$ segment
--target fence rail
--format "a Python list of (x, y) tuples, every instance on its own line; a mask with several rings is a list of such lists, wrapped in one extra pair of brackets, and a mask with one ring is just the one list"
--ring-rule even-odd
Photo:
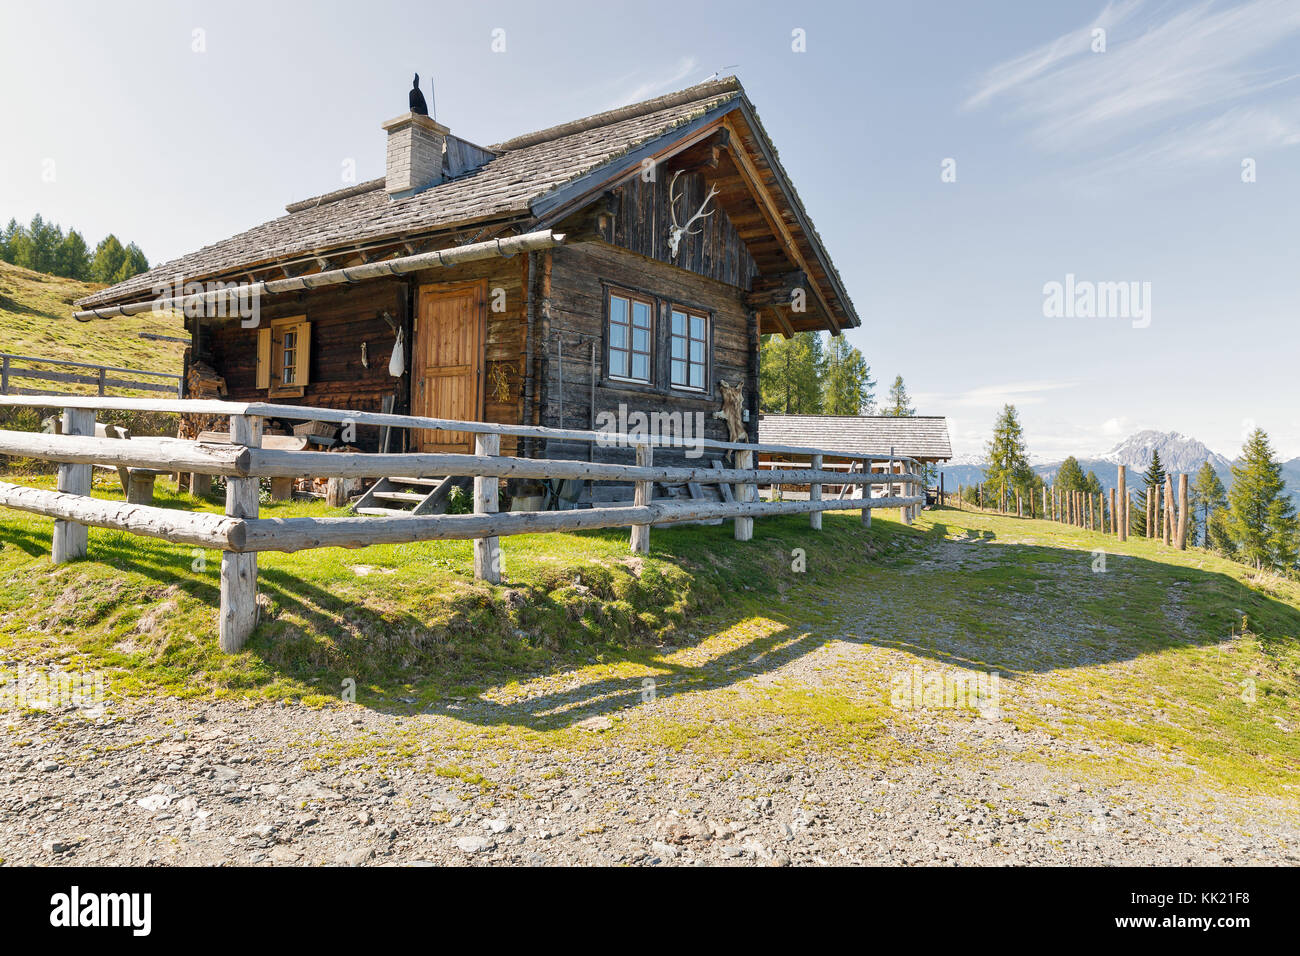
[[(63, 397), (66, 393), (14, 385), (14, 380), (31, 380), (69, 385), (88, 385), (97, 387), (97, 396), (106, 396), (109, 389), (124, 389), (181, 394), (182, 377), (176, 374), (4, 353), (0, 353), (0, 395)], [(26, 368), (27, 365), (75, 369), (83, 371), (55, 371), (45, 368)], [(133, 376), (148, 376), (150, 380), (119, 377), (124, 375)]]
[[(473, 539), (475, 577), (496, 583), (501, 579), (500, 536), (631, 526), (631, 548), (648, 554), (651, 525), (733, 518), (735, 540), (750, 540), (755, 517), (809, 513), (811, 529), (820, 530), (823, 510), (859, 510), (867, 526), (873, 509), (897, 507), (904, 523), (910, 523), (924, 503), (921, 470), (912, 458), (713, 440), (685, 443), (670, 436), (608, 433), (259, 403), (63, 396), (56, 402), (32, 396), (4, 396), (0, 405), (63, 408), (62, 434), (0, 431), (0, 453), (59, 462), (57, 492), (0, 482), (0, 505), (54, 518), (53, 560), (58, 563), (87, 555), (87, 525), (222, 550), (219, 643), (225, 652), (240, 648), (256, 624), (256, 553), (271, 550), (285, 551), (444, 539)], [(400, 515), (379, 517), (259, 518), (258, 478), (329, 477), (381, 477), (395, 475), (460, 475), (474, 478), (474, 514)], [(268, 418), (464, 432), (474, 435), (475, 454), (379, 454), (275, 450), (261, 447), (262, 423)], [(225, 516), (90, 498), (90, 469), (94, 464), (227, 477)], [(562, 511), (498, 513), (498, 483), (501, 478), (573, 479), (634, 484), (634, 504)], [(96, 410), (166, 411), (230, 416), (230, 442), (221, 444), (170, 438), (96, 438)], [(501, 456), (498, 449), (502, 435), (614, 445), (635, 453), (635, 464)], [(733, 468), (654, 465), (654, 448), (704, 448), (733, 453)], [(721, 500), (653, 500), (653, 483), (719, 485)], [(808, 485), (809, 500), (756, 501), (759, 485)], [(808, 456), (808, 466), (786, 467), (756, 462), (757, 453)], [(822, 498), (822, 485), (851, 489), (856, 497)], [(885, 487), (885, 497), (872, 497), (874, 486)], [(892, 495), (894, 486), (910, 494)]]

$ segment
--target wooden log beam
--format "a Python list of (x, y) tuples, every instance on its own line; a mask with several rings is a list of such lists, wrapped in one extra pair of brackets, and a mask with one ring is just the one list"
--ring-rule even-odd
[[(52, 562), (59, 564), (87, 555), (88, 533), (85, 525), (59, 518), (55, 523), (52, 541)], [(58, 467), (57, 491), (74, 495), (89, 496), (91, 489), (92, 473), (89, 464), (64, 464)], [(95, 432), (95, 415), (93, 411), (66, 407), (63, 413), (61, 430), (64, 435), (75, 436), (93, 436)]]
[[(554, 478), (601, 481), (657, 481), (665, 483), (731, 483), (754, 480), (752, 469), (715, 469), (707, 467), (637, 465), (560, 459), (541, 459), (437, 453), (379, 454), (334, 452), (293, 452), (251, 448), (246, 468), (236, 474), (253, 474), (263, 477), (380, 477), (402, 474), (473, 475), (502, 478)], [(872, 479), (865, 473), (850, 474), (824, 469), (763, 470), (758, 475), (767, 484), (868, 484)], [(902, 480), (920, 480), (918, 475), (906, 474), (899, 476)], [(649, 440), (642, 443), (654, 447)]]
[(241, 550), (245, 547), (244, 525), (241, 521), (204, 512), (191, 512), (91, 498), (87, 496), (31, 488), (0, 481), (0, 506), (88, 526), (107, 528), (199, 547), (228, 550)]
[[(258, 616), (257, 597), (257, 562), (255, 554), (229, 549), (222, 552), (220, 576), (219, 645), (223, 652), (234, 653), (242, 647), (256, 626)], [(227, 479), (225, 512), (228, 517), (243, 521), (257, 519), (259, 504), (259, 483), (257, 478), (232, 478)], [(231, 444), (255, 447), (260, 443), (262, 419), (245, 416), (231, 416)]]
[[(793, 263), (806, 274), (811, 275), (811, 270), (788, 227), (763, 184), (761, 175), (743, 148), (730, 150), (747, 189), (753, 197), (769, 227), (785, 248), (787, 254)], [(841, 327), (834, 313), (815, 283), (810, 283), (809, 290), (823, 312), (832, 334), (839, 335)], [(723, 123), (735, 122), (730, 116)]]
[(247, 449), (236, 445), (210, 445), (179, 439), (115, 438), (0, 430), (0, 454), (38, 458), (50, 461), (89, 465), (100, 464), (113, 467), (142, 468), (160, 471), (188, 472), (197, 471), (203, 474), (247, 475), (250, 456)]
[[(326, 547), (360, 548), (376, 544), (413, 542), (427, 540), (461, 540), (534, 533), (569, 532), (645, 524), (652, 525), (734, 518), (738, 520), (822, 511), (845, 510), (845, 503), (832, 498), (817, 502), (799, 501), (732, 503), (691, 500), (684, 503), (655, 502), (648, 506), (610, 507), (548, 512), (515, 512), (484, 514), (330, 518), (259, 518), (243, 522), (245, 537), (244, 549), (250, 552), (274, 550), (287, 552)], [(870, 499), (871, 507), (892, 508), (918, 504), (915, 498), (895, 497)], [(854, 502), (853, 508), (863, 507), (864, 502)]]
[(808, 285), (807, 275), (801, 269), (790, 272), (758, 276), (753, 280), (750, 290), (742, 295), (742, 300), (748, 308), (790, 307), (793, 293), (799, 289), (806, 289)]

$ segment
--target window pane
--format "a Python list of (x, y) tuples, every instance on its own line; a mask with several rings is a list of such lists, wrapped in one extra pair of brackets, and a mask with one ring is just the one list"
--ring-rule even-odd
[(648, 304), (643, 302), (635, 301), (633, 304), (633, 321), (636, 326), (649, 329), (650, 324), (650, 308)]
[(677, 385), (682, 385), (686, 384), (686, 363), (679, 360), (673, 360), (671, 363), (671, 383)]
[(628, 353), (624, 351), (611, 350), (610, 355), (610, 374), (616, 376), (627, 377), (628, 373)]
[(628, 300), (619, 296), (611, 295), (610, 300), (610, 318), (611, 324), (616, 323), (621, 323), (626, 324), (628, 319)]
[(672, 328), (671, 330), (673, 335), (685, 335), (686, 316), (682, 313), (674, 310), (672, 313)]
[(610, 331), (610, 344), (612, 348), (618, 348), (625, 349), (627, 346), (627, 326), (619, 324), (611, 324)]
[(679, 337), (673, 337), (671, 341), (671, 357), (675, 359), (684, 359), (686, 356), (686, 339)]
[(702, 340), (705, 336), (704, 329), (704, 321), (702, 317), (691, 316), (690, 320), (691, 328), (691, 337)]
[(647, 329), (637, 328), (633, 328), (633, 347), (635, 351), (648, 352), (649, 348), (649, 333)]
[(704, 343), (699, 341), (692, 341), (690, 344), (690, 358), (693, 363), (698, 363), (702, 364), (704, 361)]
[(701, 365), (691, 365), (690, 370), (690, 386), (697, 388), (703, 388), (704, 384), (704, 367)]
[(647, 355), (635, 353), (632, 354), (632, 373), (631, 377), (638, 380), (648, 380), (649, 376), (648, 365), (649, 360)]

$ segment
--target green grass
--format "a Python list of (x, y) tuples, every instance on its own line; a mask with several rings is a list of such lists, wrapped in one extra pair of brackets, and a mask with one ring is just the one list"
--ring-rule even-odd
[[(103, 286), (35, 272), (0, 261), (0, 351), (29, 356), (179, 374), (184, 343), (143, 339), (138, 333), (144, 331), (173, 336), (185, 335), (181, 319), (169, 313), (160, 317), (151, 313), (132, 317), (80, 322), (72, 318), (73, 302)], [(58, 385), (60, 391), (89, 391), (89, 386)], [(49, 386), (30, 380), (23, 386), (37, 388)]]
[[(491, 763), (534, 748), (669, 748), (726, 760), (912, 760), (895, 733), (929, 717), (890, 707), (891, 678), (912, 667), (996, 671), (1002, 678), (1001, 720), (1061, 744), (1021, 755), (1075, 772), (1273, 794), (1294, 800), (1300, 781), (1300, 587), (1195, 550), (1181, 553), (1141, 539), (1127, 542), (1044, 522), (941, 509), (906, 528), (883, 513), (865, 530), (854, 513), (827, 513), (823, 533), (810, 533), (805, 516), (756, 521), (753, 542), (735, 543), (730, 526), (654, 529), (649, 557), (629, 554), (626, 530), (503, 538), (506, 583), (496, 587), (472, 581), (470, 542), (432, 542), (259, 556), (262, 623), (242, 653), (222, 656), (215, 647), (219, 555), (92, 528), (91, 559), (54, 569), (49, 563), (50, 521), (0, 510), (0, 661), (108, 670), (113, 693), (299, 700), (313, 707), (335, 702), (351, 680), (360, 705), (400, 714), (431, 714), (344, 749), (303, 722), (303, 754), (320, 763), (392, 765), (492, 779)], [(266, 505), (270, 515), (328, 515), (321, 504)], [(959, 733), (975, 717), (968, 712), (941, 713), (942, 733)], [(160, 481), (161, 505), (196, 507)], [(96, 495), (118, 497), (112, 477), (104, 475)], [(806, 573), (792, 570), (793, 549), (806, 550)], [(1107, 573), (1092, 571), (1097, 548), (1106, 551)], [(595, 727), (580, 723), (594, 715), (611, 719)]]

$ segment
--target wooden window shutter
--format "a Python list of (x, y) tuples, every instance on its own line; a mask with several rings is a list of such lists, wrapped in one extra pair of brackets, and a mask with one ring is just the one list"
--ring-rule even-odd
[(258, 329), (256, 375), (256, 389), (269, 389), (271, 381), (272, 334), (269, 326)]
[(306, 386), (309, 382), (309, 375), (311, 340), (311, 322), (304, 321), (295, 326), (298, 341), (295, 359), (295, 385)]

